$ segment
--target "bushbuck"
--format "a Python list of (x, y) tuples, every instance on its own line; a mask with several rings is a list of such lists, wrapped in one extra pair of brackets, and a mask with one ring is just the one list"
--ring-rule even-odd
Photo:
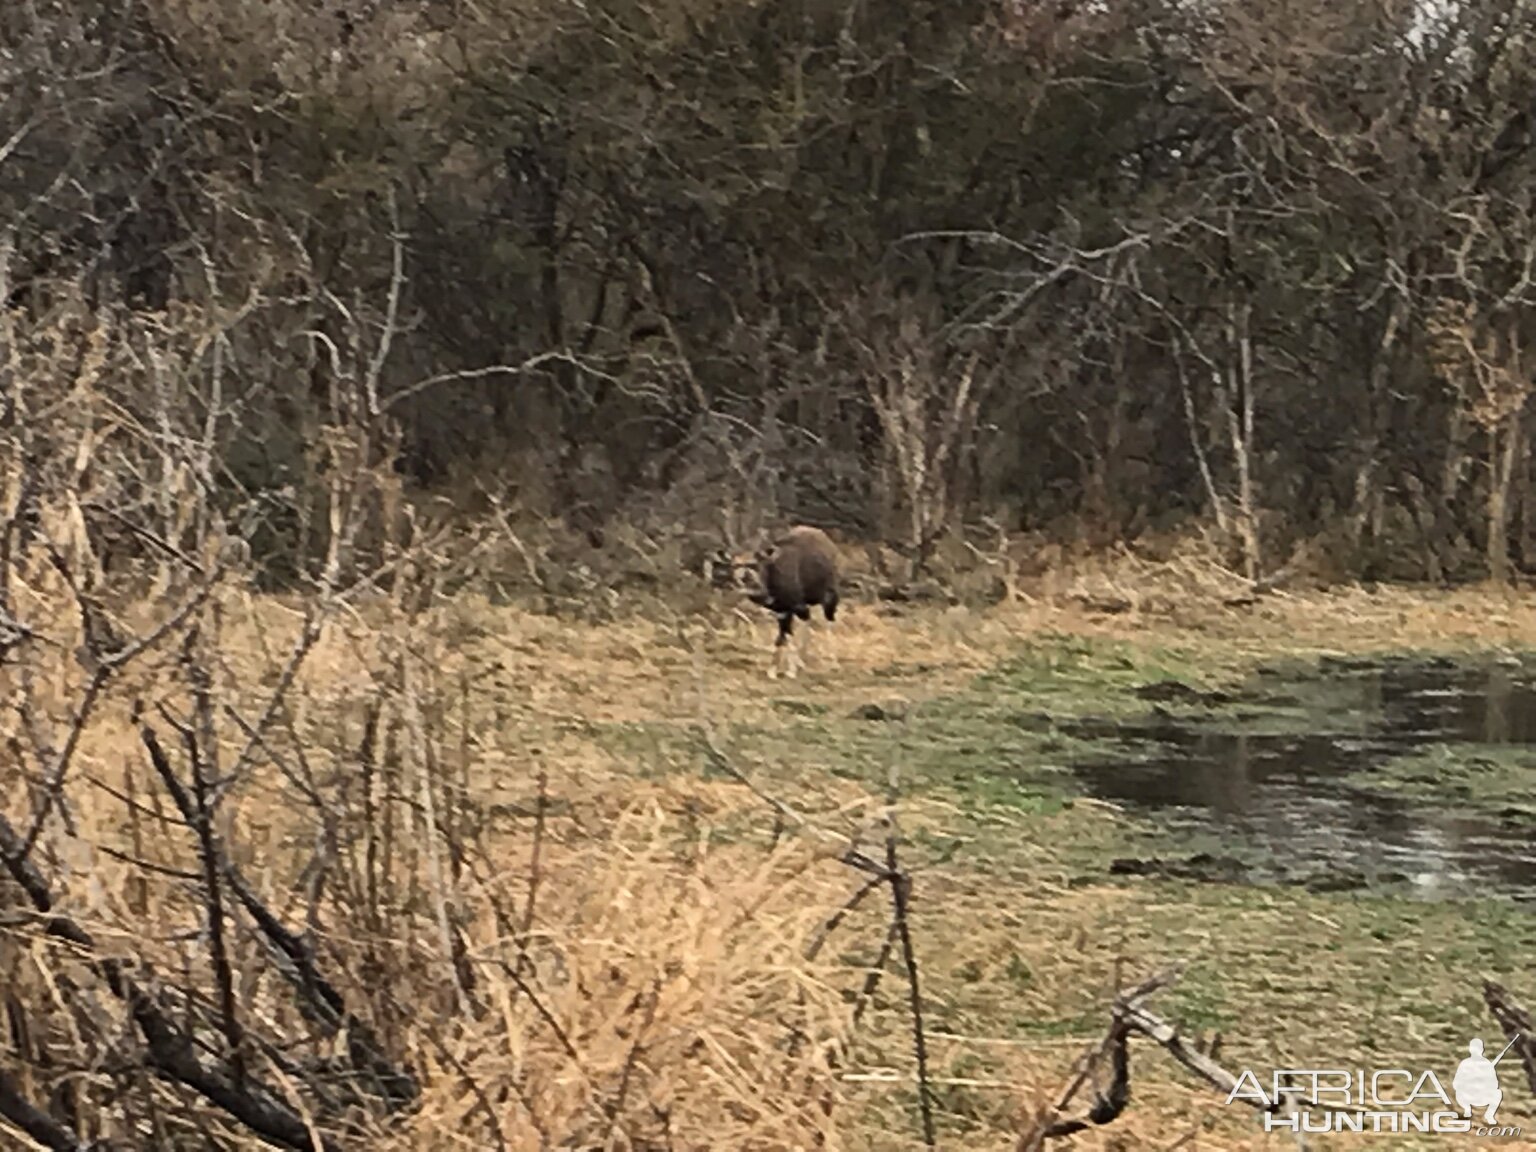
[(790, 642), (796, 617), (808, 624), (804, 640), (809, 641), (811, 608), (820, 604), (827, 623), (834, 622), (839, 601), (839, 553), (831, 540), (822, 529), (797, 524), (757, 553), (754, 559), (760, 586), (748, 594), (748, 598), (778, 616), (779, 627), (768, 677), (777, 678), (782, 663), (787, 678), (794, 678), (803, 658), (795, 653)]

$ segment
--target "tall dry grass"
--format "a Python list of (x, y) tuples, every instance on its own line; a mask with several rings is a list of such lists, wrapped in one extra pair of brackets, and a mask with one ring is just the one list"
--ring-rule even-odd
[[(399, 1148), (670, 1147), (795, 1148), (837, 1147), (835, 1060), (850, 1017), (842, 993), (858, 981), (834, 962), (805, 959), (806, 946), (850, 888), (846, 867), (804, 839), (772, 839), (772, 812), (734, 784), (642, 782), (616, 767), (564, 766), (498, 729), (464, 662), (440, 641), (433, 613), (371, 625), (355, 617), (326, 622), (306, 650), (303, 619), (241, 591), (219, 591), (186, 626), (113, 677), (74, 731), (92, 675), (74, 652), (85, 640), (63, 587), (20, 598), (17, 612), (43, 635), (5, 668), (7, 744), (57, 751), (75, 731), (75, 749), (28, 862), (47, 880), (49, 916), (8, 881), (0, 963), (14, 1035), (0, 1062), (20, 1093), (85, 1139), (164, 1146), (257, 1146), (224, 1111), (173, 1078), (146, 1076), (147, 1045), (99, 963), (123, 958), (208, 1067), (256, 1085), (345, 1148), (359, 1139)], [(420, 1092), (383, 1107), (343, 1023), (324, 1019), (293, 966), (230, 891), (237, 883), (292, 932), (394, 1069), (418, 1079)], [(210, 795), (212, 841), (228, 873), (208, 882), (197, 820), (179, 812), (169, 790), (194, 788), (201, 774)], [(17, 833), (46, 796), (46, 773), (10, 771), (4, 801)], [(212, 950), (213, 889), (222, 888), (223, 957)], [(92, 948), (64, 940), (53, 914), (89, 933)], [(155, 735), (172, 778), (158, 776), (144, 731)], [(220, 980), (232, 981), (233, 1022), (224, 1018)]]
[(0, 357), (9, 371), (0, 519), (0, 736), (7, 752), (0, 778), (0, 994), (8, 1025), (0, 1039), (0, 1124), (11, 1138), (51, 1148), (801, 1148), (838, 1146), (836, 1063), (861, 975), (806, 950), (852, 883), (835, 850), (773, 833), (777, 814), (738, 784), (644, 781), (626, 764), (560, 756), (516, 722), (537, 683), (500, 684), (463, 642), (463, 614), (446, 592), (483, 561), (484, 534), (406, 503), (392, 465), (399, 434), (375, 404), (393, 316), (368, 317), (331, 361), (339, 379), (283, 512), (295, 529), (289, 595), (258, 595), (261, 574), (239, 527), (262, 522), (274, 493), (243, 493), (225, 466), (241, 436), (232, 357), (300, 314), (255, 292), (242, 311), (181, 309), (162, 315), (91, 311), (80, 292), (61, 291), (46, 313), (0, 317)]

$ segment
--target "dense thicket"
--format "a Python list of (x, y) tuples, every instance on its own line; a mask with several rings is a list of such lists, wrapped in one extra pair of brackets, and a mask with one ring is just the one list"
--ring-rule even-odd
[[(982, 518), (1104, 542), (1199, 519), (1255, 574), (1282, 565), (1300, 541), (1321, 541), (1342, 575), (1462, 578), (1536, 564), (1524, 342), (1531, 336), (1533, 5), (1523, 0), (1236, 0), (1034, 4), (1003, 0), (607, 0), (380, 0), (367, 4), (280, 0), (16, 0), (0, 16), (0, 191), (11, 389), (43, 357), (70, 383), (88, 370), (112, 398), (112, 417), (204, 443), (207, 473), (260, 552), (302, 559), (339, 429), (365, 429), (364, 452), (394, 459), (408, 486), (468, 505), (477, 490), (520, 512), (580, 527), (665, 515), (705, 530), (792, 514), (882, 538), (920, 558), (947, 531)], [(26, 434), (36, 469), (66, 449), (34, 419)], [(41, 394), (6, 407), (12, 431), (37, 415)], [(107, 437), (100, 412), (72, 430)], [(136, 499), (167, 500), (158, 481)]]

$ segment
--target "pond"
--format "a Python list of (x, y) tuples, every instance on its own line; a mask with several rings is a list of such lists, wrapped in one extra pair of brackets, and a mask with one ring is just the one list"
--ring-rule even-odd
[(1536, 656), (1465, 662), (1442, 658), (1343, 661), (1267, 668), (1237, 692), (1206, 694), (1172, 681), (1142, 686), (1148, 712), (1129, 721), (1088, 720), (1053, 724), (1057, 731), (1085, 742), (1070, 760), (1071, 771), (1085, 791), (1151, 823), (1161, 844), (1203, 849), (1177, 859), (1141, 858), (1116, 861), (1113, 871), (1308, 885), (1315, 888), (1405, 888), (1432, 899), (1501, 894), (1536, 902)]

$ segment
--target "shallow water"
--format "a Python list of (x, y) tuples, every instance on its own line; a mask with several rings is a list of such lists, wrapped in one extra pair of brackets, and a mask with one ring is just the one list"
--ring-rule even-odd
[[(1176, 684), (1147, 685), (1148, 715), (1129, 722), (1083, 721), (1056, 728), (1089, 743), (1088, 753), (1073, 757), (1072, 770), (1087, 792), (1143, 816), (1172, 839), (1234, 856), (1247, 879), (1342, 887), (1405, 888), (1435, 899), (1500, 894), (1536, 902), (1536, 660), (1459, 663), (1443, 659), (1395, 659), (1374, 663), (1332, 661), (1304, 669), (1267, 669), (1236, 694), (1205, 696)], [(1423, 759), (1405, 768), (1404, 756)]]

